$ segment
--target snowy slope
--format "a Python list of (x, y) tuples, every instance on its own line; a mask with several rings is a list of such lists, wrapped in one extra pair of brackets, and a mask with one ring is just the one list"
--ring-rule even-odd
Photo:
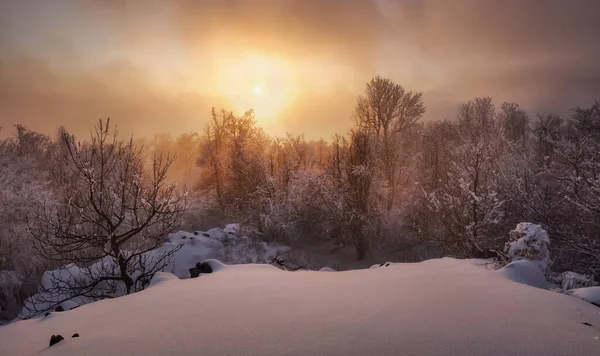
[(567, 295), (568, 294), (575, 296), (582, 299), (594, 304), (600, 307), (600, 289), (599, 285), (594, 287), (580, 288), (574, 289), (567, 291)]
[[(145, 355), (278, 355), (325, 355), (330, 356), (407, 355), (600, 355), (600, 309), (580, 299), (527, 285), (528, 277), (519, 278), (519, 283), (512, 280), (514, 273), (486, 270), (474, 262), (446, 258), (411, 264), (395, 264), (371, 269), (330, 273), (313, 271), (285, 272), (267, 265), (241, 265), (217, 267), (215, 272), (196, 279), (180, 280), (165, 272), (157, 275), (152, 287), (140, 293), (85, 305), (70, 311), (53, 314), (46, 318), (21, 321), (0, 328), (0, 355), (8, 355)], [(67, 339), (47, 349), (51, 334), (62, 334)], [(69, 338), (75, 332), (81, 334), (80, 339)]]

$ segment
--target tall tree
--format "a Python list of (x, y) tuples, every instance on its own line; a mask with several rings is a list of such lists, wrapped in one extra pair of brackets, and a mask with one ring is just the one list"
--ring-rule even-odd
[(425, 112), (425, 107), (422, 100), (422, 93), (418, 92), (406, 91), (402, 86), (380, 76), (376, 76), (366, 85), (365, 94), (358, 98), (354, 115), (358, 128), (372, 134), (375, 139), (373, 145), (377, 153), (376, 157), (381, 163), (389, 189), (387, 200), (387, 209), (390, 210), (393, 206), (397, 191), (399, 180), (400, 159), (402, 134), (419, 120)]

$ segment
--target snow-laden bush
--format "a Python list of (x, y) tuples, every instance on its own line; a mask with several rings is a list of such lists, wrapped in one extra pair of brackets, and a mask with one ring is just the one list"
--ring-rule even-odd
[(509, 232), (509, 241), (506, 243), (504, 251), (511, 262), (522, 260), (528, 260), (532, 262), (540, 268), (545, 273), (552, 263), (548, 247), (551, 243), (547, 232), (539, 225), (527, 222), (518, 223), (515, 229)]
[(555, 287), (563, 290), (567, 290), (579, 288), (593, 287), (599, 284), (594, 280), (593, 276), (585, 275), (577, 273), (571, 271), (567, 271), (559, 274), (554, 274), (551, 279), (551, 281), (555, 286)]

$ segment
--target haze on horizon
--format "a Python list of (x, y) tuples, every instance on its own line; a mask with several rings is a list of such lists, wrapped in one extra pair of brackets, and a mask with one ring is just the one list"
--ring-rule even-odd
[(0, 126), (9, 131), (13, 124), (23, 124), (34, 130), (51, 133), (62, 124), (76, 134), (83, 134), (100, 118), (110, 117), (124, 132), (144, 136), (162, 132), (178, 133), (203, 130), (212, 106), (228, 108), (238, 112), (254, 107), (259, 125), (272, 135), (304, 132), (307, 138), (329, 137), (332, 133), (345, 131), (352, 123), (350, 118), (357, 98), (370, 78), (379, 75), (392, 79), (409, 90), (422, 91), (427, 110), (424, 120), (453, 118), (457, 105), (476, 96), (492, 96), (495, 102), (515, 101), (531, 114), (552, 112), (563, 115), (576, 106), (587, 106), (600, 98), (600, 41), (599, 2), (592, 0), (506, 0), (502, 1), (482, 0), (207, 0), (143, 1), (111, 0), (0, 0)]

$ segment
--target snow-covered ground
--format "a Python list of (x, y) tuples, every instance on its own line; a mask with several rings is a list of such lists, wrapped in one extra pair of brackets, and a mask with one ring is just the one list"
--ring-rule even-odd
[(570, 290), (566, 293), (582, 299), (587, 301), (600, 307), (600, 286), (595, 286), (597, 287), (579, 288)]
[[(197, 263), (207, 259), (217, 259), (226, 263), (234, 264), (251, 263), (267, 263), (278, 254), (289, 251), (289, 247), (277, 244), (265, 242), (248, 236), (248, 232), (240, 228), (240, 224), (227, 224), (224, 229), (214, 228), (205, 232), (199, 231), (193, 233), (182, 231), (170, 234), (162, 249), (170, 250), (178, 246), (182, 246), (174, 255), (172, 262), (163, 270), (173, 273), (180, 278), (189, 278), (189, 269)], [(156, 253), (160, 254), (163, 250), (159, 249)]]
[[(315, 271), (285, 272), (271, 266), (254, 264), (225, 266), (215, 261), (210, 262), (215, 272), (195, 279), (181, 280), (168, 273), (158, 273), (149, 289), (132, 295), (93, 303), (43, 318), (16, 322), (0, 328), (0, 355), (121, 355), (303, 355), (342, 355), (346, 356), (383, 355), (519, 355), (600, 355), (600, 309), (580, 299), (532, 286), (540, 283), (538, 269), (527, 261), (518, 261), (498, 271), (483, 268), (480, 261), (444, 258), (411, 264), (386, 264), (377, 268), (339, 272), (319, 272)], [(66, 339), (48, 349), (48, 343), (52, 334), (62, 334)], [(73, 333), (80, 333), (80, 338), (70, 338)]]

